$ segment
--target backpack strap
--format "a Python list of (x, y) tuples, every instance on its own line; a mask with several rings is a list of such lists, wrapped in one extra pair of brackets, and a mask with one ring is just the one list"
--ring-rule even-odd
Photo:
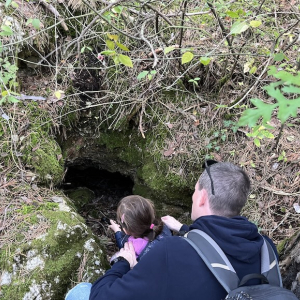
[[(204, 232), (198, 229), (194, 229), (185, 234), (184, 239), (193, 247), (216, 278), (228, 293), (232, 290), (237, 288), (240, 284), (240, 281), (235, 271), (224, 252), (212, 238)], [(259, 276), (266, 279), (272, 285), (282, 287), (282, 281), (276, 256), (272, 247), (268, 241), (263, 236), (264, 242), (261, 251), (261, 274), (253, 274), (255, 279)]]
[(269, 242), (263, 236), (264, 242), (264, 243), (261, 250), (261, 274), (265, 276), (271, 285), (282, 287), (283, 287), (282, 280), (281, 276), (278, 261), (277, 263), (277, 258), (273, 249)]
[(237, 288), (239, 284), (239, 279), (234, 269), (226, 256), (222, 250), (214, 240), (208, 235), (204, 232), (197, 229), (195, 229), (188, 232), (184, 237), (187, 242), (193, 247), (202, 259), (206, 265), (214, 275), (219, 282), (228, 293), (232, 290)]

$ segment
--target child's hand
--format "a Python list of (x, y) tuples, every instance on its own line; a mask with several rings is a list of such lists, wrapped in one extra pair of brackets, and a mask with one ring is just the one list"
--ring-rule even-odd
[(110, 220), (110, 224), (112, 225), (107, 226), (116, 233), (116, 232), (121, 231), (120, 225), (116, 223), (112, 220)]
[(161, 217), (161, 219), (166, 226), (171, 230), (179, 231), (183, 224), (181, 223), (173, 217), (171, 216), (165, 216)]

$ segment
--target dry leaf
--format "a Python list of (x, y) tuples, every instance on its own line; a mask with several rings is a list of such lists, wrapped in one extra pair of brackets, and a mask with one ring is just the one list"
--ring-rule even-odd
[(164, 153), (164, 156), (170, 156), (175, 152), (176, 144), (172, 143), (170, 143), (169, 146), (168, 151), (167, 149)]
[(200, 121), (198, 120), (197, 119), (194, 123), (194, 126), (199, 126), (200, 125)]

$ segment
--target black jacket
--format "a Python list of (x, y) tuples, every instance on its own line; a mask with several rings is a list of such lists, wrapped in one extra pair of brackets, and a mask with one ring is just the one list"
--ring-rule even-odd
[[(220, 300), (226, 298), (226, 292), (218, 282), (196, 252), (182, 237), (175, 236), (165, 238), (159, 243), (131, 270), (127, 261), (118, 261), (104, 276), (100, 278), (93, 284), (90, 297), (90, 300), (183, 300)], [(217, 216), (205, 216), (199, 218), (191, 225), (189, 229), (198, 229), (202, 230), (212, 237), (219, 245), (225, 253), (240, 278), (249, 273), (260, 273), (260, 252), (263, 240), (258, 231), (256, 226), (245, 218), (241, 217), (228, 218)]]

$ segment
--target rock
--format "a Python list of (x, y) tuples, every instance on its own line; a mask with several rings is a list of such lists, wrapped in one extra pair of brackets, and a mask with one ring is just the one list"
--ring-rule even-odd
[(92, 234), (91, 230), (85, 225), (84, 220), (70, 207), (68, 199), (56, 196), (50, 199), (56, 202), (53, 209), (49, 207), (39, 213), (35, 223), (26, 228), (27, 222), (24, 223), (24, 230), (28, 230), (28, 235), (38, 229), (39, 234), (32, 239), (19, 244), (11, 245), (8, 247), (3, 247), (0, 252), (1, 272), (0, 281), (1, 285), (0, 298), (4, 300), (7, 299), (25, 300), (40, 299), (63, 299), (65, 294), (71, 287), (71, 283), (75, 284), (82, 281), (92, 282), (104, 273), (109, 265), (100, 240)]

